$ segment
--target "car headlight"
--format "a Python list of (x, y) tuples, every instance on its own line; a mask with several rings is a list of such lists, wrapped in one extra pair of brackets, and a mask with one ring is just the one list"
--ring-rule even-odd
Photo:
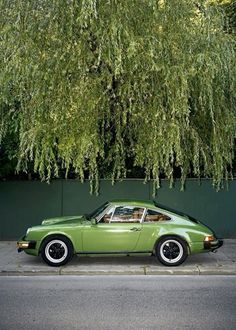
[(209, 235), (205, 237), (204, 241), (207, 242), (214, 241), (217, 239), (213, 236), (215, 235)]

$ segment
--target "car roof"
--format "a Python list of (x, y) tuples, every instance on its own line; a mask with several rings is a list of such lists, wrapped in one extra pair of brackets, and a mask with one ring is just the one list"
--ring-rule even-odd
[(110, 203), (115, 205), (119, 204), (120, 205), (132, 205), (146, 207), (155, 207), (155, 205), (153, 201), (147, 200), (141, 200), (125, 199), (114, 199), (116, 200), (111, 200)]
[(108, 202), (107, 203), (114, 205), (127, 205), (144, 207), (149, 208), (155, 208), (160, 210), (166, 213), (166, 212), (170, 214), (179, 216), (182, 218), (186, 218), (186, 216), (189, 217), (184, 213), (166, 206), (158, 203), (154, 200), (142, 200), (124, 199), (113, 199), (115, 200), (111, 200)]

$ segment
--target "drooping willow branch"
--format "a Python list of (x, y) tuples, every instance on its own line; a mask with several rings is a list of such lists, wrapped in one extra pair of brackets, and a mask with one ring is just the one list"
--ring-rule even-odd
[(236, 134), (235, 101), (235, 40), (223, 28), (223, 13), (204, 1), (195, 1), (119, 0), (17, 1), (1, 0), (1, 51), (0, 56), (1, 78), (0, 107), (1, 111), (0, 136), (5, 135), (13, 112), (16, 123), (16, 131), (19, 137), (18, 169), (27, 170), (28, 162), (33, 162), (35, 171), (45, 180), (57, 175), (60, 166), (68, 171), (72, 166), (82, 181), (87, 172), (92, 186), (96, 188), (104, 166), (110, 167), (112, 180), (125, 177), (127, 158), (132, 157), (134, 164), (143, 168), (146, 174), (146, 179), (153, 178), (158, 188), (160, 175), (165, 175), (172, 182), (174, 178), (174, 168), (180, 168), (183, 183), (189, 172), (199, 177), (212, 177), (214, 185), (219, 188), (223, 180), (228, 178), (231, 172)]

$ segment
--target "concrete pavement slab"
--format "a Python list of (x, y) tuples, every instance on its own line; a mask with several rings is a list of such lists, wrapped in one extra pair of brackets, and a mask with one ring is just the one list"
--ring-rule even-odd
[(84, 256), (74, 256), (70, 263), (62, 267), (57, 268), (46, 265), (41, 258), (28, 255), (23, 252), (17, 254), (16, 246), (16, 242), (10, 241), (0, 241), (0, 275), (130, 275), (196, 275), (236, 275), (236, 258), (235, 254), (236, 248), (236, 239), (225, 240), (224, 246), (219, 249), (217, 253), (207, 253), (192, 255), (181, 265), (177, 267), (166, 267), (157, 262), (155, 257), (133, 256), (126, 257), (118, 256), (115, 257), (109, 256), (100, 257), (96, 256), (92, 257)]

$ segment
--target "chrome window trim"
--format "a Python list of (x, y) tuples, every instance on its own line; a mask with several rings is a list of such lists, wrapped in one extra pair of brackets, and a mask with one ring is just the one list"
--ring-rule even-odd
[(146, 216), (147, 210), (146, 206), (144, 209), (144, 210), (141, 221), (142, 225), (144, 222), (144, 220)]
[(113, 217), (116, 207), (117, 206), (113, 205), (114, 208), (110, 219), (109, 221), (109, 225), (112, 221), (111, 220)]

